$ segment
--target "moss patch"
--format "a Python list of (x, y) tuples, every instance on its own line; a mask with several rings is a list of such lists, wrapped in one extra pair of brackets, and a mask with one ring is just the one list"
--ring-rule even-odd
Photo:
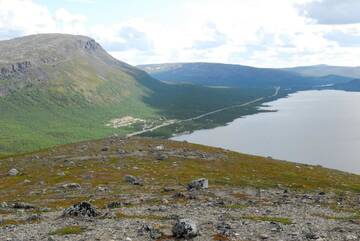
[(84, 232), (85, 230), (85, 228), (81, 226), (68, 226), (66, 227), (60, 228), (54, 231), (49, 233), (49, 235), (59, 235), (59, 236), (75, 234), (80, 234)]

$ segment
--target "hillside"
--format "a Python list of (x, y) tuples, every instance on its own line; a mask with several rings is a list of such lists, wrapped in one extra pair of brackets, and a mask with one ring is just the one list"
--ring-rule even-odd
[[(227, 151), (226, 150), (181, 142), (145, 138), (108, 138), (100, 140), (83, 142), (1, 159), (0, 172), (0, 240), (9, 240), (178, 240), (175, 235), (179, 235), (173, 228), (178, 219), (189, 219), (196, 229), (194, 241), (225, 240), (313, 240), (320, 238), (333, 241), (356, 240), (360, 237), (358, 196), (360, 191), (360, 176), (316, 166), (305, 165)], [(205, 178), (208, 182), (202, 185), (188, 184), (200, 178)], [(88, 202), (71, 207), (83, 201)]]
[(299, 74), (305, 76), (309, 76), (322, 77), (330, 75), (345, 76), (343, 77), (354, 78), (360, 78), (360, 67), (350, 67), (340, 66), (320, 65), (316, 65), (312, 66), (302, 66), (290, 68), (283, 68), (282, 70), (288, 71), (290, 72)]
[(302, 89), (310, 88), (315, 86), (343, 82), (349, 80), (349, 78), (337, 76), (327, 76), (317, 77), (303, 76), (299, 74), (281, 70), (282, 69), (258, 68), (247, 66), (227, 64), (209, 63), (175, 63), (171, 64), (162, 64), (144, 65), (138, 66), (155, 78), (168, 82), (179, 83), (191, 83), (200, 85), (211, 86), (246, 87), (254, 87), (258, 88), (263, 87), (269, 87), (280, 86), (285, 88)]
[(2, 114), (0, 118), (0, 153), (13, 152), (44, 147), (60, 143), (65, 143), (86, 138), (95, 138), (110, 134), (114, 131), (104, 126), (110, 119), (125, 115), (136, 115), (142, 118), (147, 118), (155, 116), (155, 111), (143, 103), (142, 99), (150, 90), (144, 87), (141, 83), (154, 84), (158, 82), (149, 77), (146, 73), (113, 58), (97, 43), (88, 37), (59, 34), (40, 34), (0, 42), (0, 94), (0, 110)]
[[(60, 34), (39, 34), (0, 42), (0, 155), (34, 150), (51, 146), (89, 139), (99, 138), (115, 134), (122, 135), (160, 124), (169, 119), (184, 119), (230, 105), (243, 103), (264, 96), (268, 96), (273, 92), (273, 88), (243, 89), (223, 89), (209, 88), (191, 85), (168, 85), (150, 77), (146, 72), (115, 59), (106, 52), (96, 41), (88, 37)], [(239, 116), (235, 114), (215, 123), (221, 124)], [(256, 111), (255, 106), (248, 110), (241, 110), (242, 114)]]
[(344, 90), (347, 91), (360, 91), (360, 79), (354, 79), (354, 80), (344, 83), (340, 83), (333, 86), (334, 89)]

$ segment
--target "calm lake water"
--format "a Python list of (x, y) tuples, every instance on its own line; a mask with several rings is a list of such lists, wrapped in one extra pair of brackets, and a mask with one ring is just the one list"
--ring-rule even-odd
[(306, 91), (295, 93), (286, 98), (266, 103), (269, 106), (262, 109), (277, 110), (277, 112), (260, 113), (237, 119), (225, 126), (207, 130), (199, 130), (187, 135), (178, 136), (171, 139), (178, 140), (185, 140), (189, 142), (219, 147), (246, 153), (272, 157), (274, 158), (310, 164), (317, 164), (328, 167), (360, 174), (360, 93), (328, 90), (320, 91)]

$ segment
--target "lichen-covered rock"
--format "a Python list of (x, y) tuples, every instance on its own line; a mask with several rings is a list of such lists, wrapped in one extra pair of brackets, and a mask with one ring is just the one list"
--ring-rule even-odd
[(192, 182), (188, 184), (187, 189), (189, 190), (198, 189), (196, 190), (201, 189), (207, 189), (208, 187), (208, 179), (202, 178), (194, 180)]
[(13, 168), (9, 170), (8, 173), (9, 176), (16, 176), (20, 173), (19, 172), (17, 169)]
[(231, 234), (231, 227), (228, 223), (222, 222), (218, 224), (217, 225), (216, 227), (220, 234), (228, 236)]
[(168, 158), (169, 157), (165, 154), (158, 154), (156, 157), (157, 160), (164, 160)]
[(36, 222), (41, 220), (42, 218), (40, 214), (33, 214), (29, 216), (26, 218), (26, 221), (31, 222)]
[(133, 185), (143, 185), (143, 181), (139, 178), (131, 175), (125, 175), (124, 177), (124, 181)]
[(61, 188), (66, 189), (81, 189), (81, 185), (77, 183), (67, 183), (62, 185), (61, 184)]
[(189, 219), (179, 219), (173, 227), (172, 232), (174, 237), (179, 238), (190, 238), (194, 237), (198, 235), (198, 231), (196, 223), (193, 220)]
[(12, 208), (17, 209), (34, 209), (35, 207), (34, 205), (27, 203), (21, 202), (17, 202), (13, 204), (12, 207)]
[(95, 217), (100, 215), (100, 213), (96, 210), (97, 209), (90, 204), (91, 203), (86, 202), (82, 202), (77, 204), (76, 204), (64, 210), (62, 216), (65, 217)]
[(159, 145), (154, 148), (156, 151), (163, 151), (165, 149), (164, 145)]

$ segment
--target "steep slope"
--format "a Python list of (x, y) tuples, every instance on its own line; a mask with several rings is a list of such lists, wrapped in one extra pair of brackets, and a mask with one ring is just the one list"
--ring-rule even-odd
[(281, 70), (280, 69), (260, 68), (238, 65), (211, 63), (176, 63), (172, 64), (164, 64), (144, 65), (138, 66), (155, 78), (165, 81), (177, 83), (181, 82), (212, 86), (249, 87), (254, 87), (258, 88), (263, 87), (269, 87), (280, 86), (290, 88), (308, 88), (319, 85), (341, 82), (348, 80), (348, 78), (335, 76), (327, 77), (305, 77), (299, 74)]
[(116, 60), (103, 50), (101, 46), (89, 37), (58, 34), (40, 34), (0, 42), (0, 136), (0, 153), (9, 153), (28, 150), (90, 138), (97, 138), (117, 132), (104, 125), (113, 118), (129, 115), (134, 115), (141, 118), (157, 118), (155, 111), (142, 101), (151, 91), (142, 84), (144, 83), (155, 86), (162, 83), (153, 79), (144, 72), (125, 63)]
[(342, 76), (350, 78), (360, 78), (360, 67), (350, 67), (340, 66), (320, 65), (316, 65), (312, 66), (302, 66), (291, 68), (287, 68), (281, 69), (287, 71), (294, 73), (300, 74), (304, 76), (311, 76), (320, 77), (324, 76), (333, 75)]
[(103, 50), (101, 46), (92, 39), (84, 36), (78, 36), (59, 34), (39, 34), (0, 42), (0, 73), (1, 95), (5, 96), (12, 92), (33, 87), (38, 87), (58, 93), (62, 93), (68, 91), (82, 95), (89, 101), (98, 102), (119, 100), (119, 97), (123, 98), (129, 95), (128, 88), (134, 88), (137, 82), (150, 79), (145, 73), (125, 63), (119, 61), (113, 58)]

